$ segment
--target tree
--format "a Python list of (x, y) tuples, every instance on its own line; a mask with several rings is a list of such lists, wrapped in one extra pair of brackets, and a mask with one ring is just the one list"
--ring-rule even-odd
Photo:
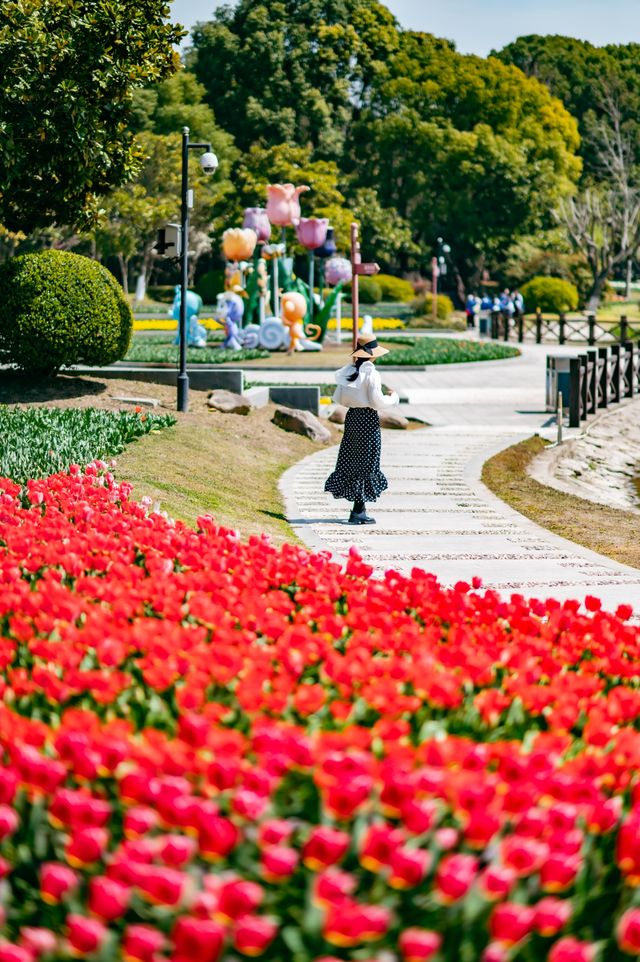
[[(146, 286), (154, 259), (153, 249), (158, 228), (166, 223), (179, 220), (181, 188), (181, 154), (179, 134), (168, 136), (143, 132), (137, 136), (137, 145), (145, 161), (136, 181), (114, 191), (103, 200), (103, 214), (93, 233), (97, 255), (102, 258), (115, 257), (119, 262), (123, 287), (128, 292), (130, 265), (133, 260)], [(198, 240), (190, 260), (193, 271), (199, 258), (211, 247), (203, 242), (202, 233), (207, 237), (212, 226), (219, 231), (225, 219), (229, 196), (232, 192), (229, 173), (236, 155), (229, 136), (214, 128), (206, 132), (220, 160), (218, 172), (213, 178), (203, 172), (194, 157), (190, 166), (190, 184), (194, 192), (194, 206), (191, 212), (191, 242)]]
[(449, 43), (431, 36), (407, 31), (401, 35), (400, 49), (388, 59), (370, 94), (370, 103), (354, 126), (347, 153), (352, 183), (375, 189), (381, 205), (394, 209), (411, 227), (414, 242), (421, 247), (421, 265), (426, 268), (437, 236), (445, 236), (451, 247), (460, 290), (466, 283), (477, 284), (483, 267), (496, 261), (516, 236), (542, 227), (560, 198), (573, 190), (582, 166), (575, 154), (579, 140), (575, 121), (543, 85), (498, 61), (457, 54)]
[(339, 159), (350, 126), (366, 100), (375, 75), (398, 44), (398, 26), (388, 8), (374, 0), (242, 0), (234, 6), (219, 6), (210, 22), (198, 24), (193, 33), (193, 47), (186, 62), (207, 90), (207, 100), (224, 128), (233, 134), (239, 147), (246, 151), (260, 139), (271, 145), (286, 142), (312, 147), (318, 157)]
[(216, 128), (215, 112), (203, 101), (207, 90), (197, 80), (193, 73), (182, 69), (161, 83), (136, 91), (133, 98), (131, 128), (136, 134), (143, 131), (168, 135), (180, 132), (183, 126), (189, 126), (192, 139), (208, 139)]
[(10, 230), (28, 232), (54, 223), (75, 226), (96, 216), (95, 196), (127, 181), (139, 168), (142, 158), (127, 127), (133, 90), (172, 74), (179, 61), (174, 47), (183, 31), (167, 22), (170, 7), (162, 0), (30, 0), (5, 0), (0, 9), (0, 221)]

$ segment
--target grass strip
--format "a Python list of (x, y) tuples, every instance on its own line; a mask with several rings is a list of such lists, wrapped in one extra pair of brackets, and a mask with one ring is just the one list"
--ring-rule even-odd
[(123, 451), (126, 445), (150, 432), (159, 430), (175, 423), (174, 415), (101, 410), (93, 408), (50, 408), (46, 407), (12, 408), (0, 406), (0, 476), (7, 477), (22, 485), (29, 479), (42, 478), (68, 468), (75, 463), (83, 467), (97, 459), (109, 459)]
[(493, 493), (519, 512), (553, 533), (614, 560), (640, 569), (640, 542), (637, 537), (638, 515), (633, 513), (595, 503), (541, 484), (530, 476), (527, 469), (533, 459), (544, 450), (549, 442), (536, 436), (506, 449), (488, 460), (483, 467), (482, 480)]
[[(519, 356), (520, 352), (517, 348), (499, 343), (456, 340), (449, 338), (414, 338), (401, 335), (388, 342), (387, 346), (391, 348), (390, 353), (379, 359), (377, 363), (381, 366), (408, 366), (459, 363), (478, 361), (499, 360)], [(397, 344), (411, 346), (412, 350), (396, 351), (392, 349)]]

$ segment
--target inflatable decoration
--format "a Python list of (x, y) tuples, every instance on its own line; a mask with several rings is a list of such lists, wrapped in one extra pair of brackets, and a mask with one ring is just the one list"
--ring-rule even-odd
[(272, 224), (280, 227), (295, 226), (301, 218), (301, 212), (299, 198), (301, 193), (311, 189), (306, 185), (295, 187), (292, 183), (268, 185), (267, 190), (268, 199), (266, 210), (269, 219)]
[[(199, 323), (198, 315), (203, 305), (202, 298), (195, 292), (188, 290), (186, 300), (187, 326), (187, 343), (188, 347), (203, 348), (207, 346), (207, 332), (205, 327)], [(175, 295), (171, 311), (169, 312), (173, 319), (179, 322), (180, 318), (181, 298), (181, 289), (179, 284), (174, 287)], [(173, 343), (179, 345), (179, 329)]]

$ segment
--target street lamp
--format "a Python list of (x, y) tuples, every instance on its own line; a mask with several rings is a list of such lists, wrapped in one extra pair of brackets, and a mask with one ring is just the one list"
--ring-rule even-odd
[(200, 158), (200, 165), (205, 173), (214, 174), (219, 164), (216, 155), (211, 153), (211, 143), (189, 143), (189, 127), (184, 126), (182, 130), (181, 234), (182, 245), (180, 258), (181, 274), (181, 295), (179, 325), (179, 369), (177, 383), (177, 408), (179, 412), (186, 412), (188, 408), (189, 381), (186, 366), (187, 336), (187, 299), (188, 277), (189, 219), (189, 210), (194, 205), (188, 183), (188, 168), (189, 150), (199, 149), (205, 151)]

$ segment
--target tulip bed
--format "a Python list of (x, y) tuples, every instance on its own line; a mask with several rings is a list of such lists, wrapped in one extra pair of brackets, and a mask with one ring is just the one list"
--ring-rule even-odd
[(353, 551), (344, 567), (292, 545), (277, 549), (258, 536), (246, 542), (204, 517), (195, 531), (151, 512), (100, 464), (20, 485), (0, 479), (0, 903), (3, 923), (0, 962), (86, 958), (104, 962), (227, 962), (253, 956), (279, 962), (392, 962), (613, 961), (640, 955), (639, 632), (626, 605), (606, 614), (592, 597), (583, 611), (577, 603), (502, 598), (476, 584), (445, 589), (423, 571), (371, 580), (371, 571)]

